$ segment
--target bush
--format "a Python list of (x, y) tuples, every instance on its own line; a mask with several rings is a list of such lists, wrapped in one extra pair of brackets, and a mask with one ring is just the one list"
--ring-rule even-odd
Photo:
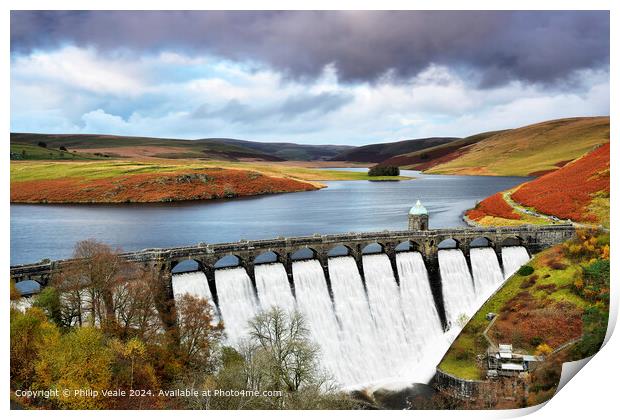
[(532, 266), (528, 265), (525, 265), (520, 268), (519, 269), (517, 272), (520, 276), (528, 276), (534, 273), (534, 269)]
[(67, 148), (63, 145), (58, 148), (63, 151), (67, 151)]
[(47, 144), (45, 142), (41, 141), (39, 141), (38, 144), (38, 146), (43, 148), (47, 148)]
[(535, 336), (537, 337), (533, 337), (530, 341), (530, 344), (534, 347), (536, 347), (542, 344), (543, 344), (543, 340), (541, 337)]
[(370, 168), (368, 172), (368, 176), (396, 176), (400, 175), (400, 171), (399, 167), (395, 166), (381, 165), (377, 165), (371, 168)]

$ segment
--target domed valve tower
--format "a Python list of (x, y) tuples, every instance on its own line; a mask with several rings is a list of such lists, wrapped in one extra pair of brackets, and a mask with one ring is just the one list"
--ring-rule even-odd
[(417, 200), (414, 206), (410, 210), (408, 216), (408, 229), (417, 231), (424, 230), (428, 230), (428, 225), (429, 217), (427, 209), (423, 206), (419, 199)]

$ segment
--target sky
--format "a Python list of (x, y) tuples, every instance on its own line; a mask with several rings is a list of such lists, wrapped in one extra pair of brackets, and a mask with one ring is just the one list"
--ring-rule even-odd
[(215, 11), (11, 11), (11, 132), (110, 134), (192, 139), (218, 137), (263, 141), (288, 141), (312, 144), (364, 144), (438, 136), (465, 136), (485, 131), (515, 127), (561, 117), (608, 115), (610, 106), (609, 67), (609, 13), (605, 11), (460, 11), (341, 12)]

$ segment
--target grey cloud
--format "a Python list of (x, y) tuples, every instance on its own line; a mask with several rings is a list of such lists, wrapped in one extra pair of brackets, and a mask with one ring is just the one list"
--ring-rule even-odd
[(278, 118), (282, 120), (288, 120), (297, 118), (305, 114), (312, 114), (316, 116), (327, 114), (340, 108), (353, 100), (353, 96), (349, 94), (342, 94), (330, 92), (326, 92), (314, 95), (310, 94), (305, 94), (290, 96), (279, 104), (253, 107), (243, 103), (235, 99), (231, 100), (222, 107), (213, 109), (209, 104), (202, 104), (191, 114), (193, 119), (220, 119), (238, 123), (249, 124), (261, 120), (273, 118)]
[(287, 98), (283, 104), (279, 108), (280, 113), (284, 116), (296, 116), (311, 112), (319, 114), (325, 114), (337, 110), (354, 99), (351, 94), (340, 94), (329, 92), (325, 92), (317, 95), (298, 95)]
[(517, 79), (531, 82), (552, 83), (567, 77), (578, 69), (609, 67), (609, 11), (490, 11), (312, 12), (296, 11), (292, 12), (126, 11), (61, 12), (55, 11), (12, 11), (11, 16), (11, 49), (14, 54), (25, 53), (40, 48), (52, 48), (66, 43), (95, 47), (106, 52), (124, 48), (146, 52), (154, 52), (164, 49), (177, 49), (193, 54), (208, 53), (234, 60), (250, 60), (265, 63), (294, 78), (316, 77), (327, 64), (334, 64), (341, 80), (348, 82), (372, 81), (388, 72), (398, 78), (413, 76), (432, 62), (476, 71), (481, 86), (491, 86)]

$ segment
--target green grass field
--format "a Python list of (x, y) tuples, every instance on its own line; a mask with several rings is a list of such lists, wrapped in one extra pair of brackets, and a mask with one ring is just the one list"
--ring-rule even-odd
[(10, 170), (11, 182), (67, 178), (97, 179), (132, 174), (176, 172), (182, 170), (197, 170), (211, 168), (219, 168), (249, 170), (260, 172), (270, 176), (287, 177), (306, 181), (351, 180), (406, 180), (411, 178), (401, 176), (397, 177), (370, 177), (364, 172), (355, 172), (317, 169), (276, 164), (247, 162), (201, 161), (167, 161), (162, 163), (158, 161), (142, 162), (114, 160), (104, 161), (57, 161), (53, 162), (35, 161), (12, 161)]
[(103, 157), (79, 153), (75, 153), (54, 148), (46, 148), (35, 145), (22, 143), (11, 143), (10, 147), (11, 159), (20, 160), (95, 160), (106, 159)]

